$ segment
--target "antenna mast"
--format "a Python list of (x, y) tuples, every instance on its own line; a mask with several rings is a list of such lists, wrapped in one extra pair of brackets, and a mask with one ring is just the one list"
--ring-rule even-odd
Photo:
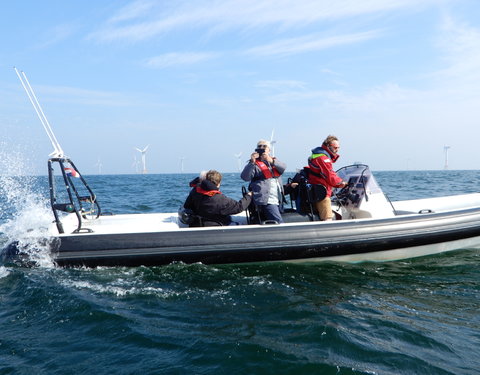
[(52, 144), (54, 151), (50, 155), (51, 157), (62, 158), (65, 156), (63, 150), (60, 145), (56, 138), (50, 125), (31, 86), (24, 72), (19, 72), (15, 66), (14, 69), (22, 85), (42, 124)]

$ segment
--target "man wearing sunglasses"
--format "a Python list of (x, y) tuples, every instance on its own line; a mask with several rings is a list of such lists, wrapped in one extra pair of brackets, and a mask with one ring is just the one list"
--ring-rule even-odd
[(321, 147), (317, 147), (312, 150), (312, 154), (308, 160), (308, 182), (313, 185), (318, 185), (323, 188), (324, 186), (323, 194), (315, 203), (315, 207), (319, 214), (320, 220), (332, 220), (333, 216), (330, 197), (332, 193), (332, 188), (340, 187), (344, 187), (348, 184), (342, 180), (335, 172), (332, 165), (338, 160), (339, 156), (338, 151), (340, 147), (339, 141), (337, 137), (333, 135), (329, 135), (324, 141)]
[(257, 144), (255, 151), (251, 154), (251, 158), (241, 173), (241, 178), (245, 181), (250, 181), (249, 188), (253, 194), (253, 201), (263, 215), (270, 221), (274, 221), (278, 223), (283, 223), (281, 212), (281, 207), (283, 204), (283, 185), (281, 180), (281, 176), (284, 172), (287, 165), (276, 158), (270, 155), (270, 142), (261, 139)]

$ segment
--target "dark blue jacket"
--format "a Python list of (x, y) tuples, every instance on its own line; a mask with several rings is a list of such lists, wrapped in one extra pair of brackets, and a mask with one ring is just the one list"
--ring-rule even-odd
[[(245, 210), (249, 205), (251, 201), (251, 196), (247, 195), (239, 201), (236, 201), (220, 193), (213, 193), (218, 190), (217, 186), (209, 180), (204, 180), (198, 185), (201, 189), (201, 190), (194, 187), (191, 191), (184, 204), (184, 208), (192, 210), (197, 215), (201, 216), (205, 226), (229, 225), (232, 221), (230, 215), (237, 214)], [(196, 190), (203, 191), (212, 194), (211, 196)], [(192, 226), (198, 226), (198, 222), (197, 224)]]

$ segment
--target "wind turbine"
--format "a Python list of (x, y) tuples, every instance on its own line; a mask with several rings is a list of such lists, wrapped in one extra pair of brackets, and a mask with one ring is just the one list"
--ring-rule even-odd
[(184, 161), (186, 158), (187, 157), (182, 157), (184, 156), (180, 157), (181, 171), (181, 173), (184, 173)]
[(136, 157), (136, 155), (133, 155), (133, 160), (134, 160), (132, 164), (133, 170), (134, 168), (135, 173), (138, 173), (139, 171), (139, 162)]
[(271, 135), (270, 141), (271, 147), (271, 154), (273, 157), (275, 153), (274, 150), (274, 145), (276, 142), (276, 140), (274, 140), (274, 130), (276, 129), (273, 129)]
[(450, 148), (450, 146), (446, 146), (445, 144), (444, 148), (445, 158), (445, 162), (444, 169), (447, 170), (449, 169), (448, 162), (448, 151)]
[(138, 148), (135, 149), (141, 153), (142, 167), (143, 165), (143, 168), (142, 173), (145, 174), (147, 173), (146, 164), (146, 152), (149, 146), (148, 144), (143, 150), (142, 150)]
[(240, 173), (241, 169), (241, 160), (242, 152), (241, 152), (237, 154), (233, 154), (235, 155), (233, 156), (237, 158), (238, 166), (238, 170)]
[(98, 158), (97, 163), (96, 162), (95, 167), (98, 167), (98, 174), (101, 174), (102, 172), (102, 164), (100, 158)]

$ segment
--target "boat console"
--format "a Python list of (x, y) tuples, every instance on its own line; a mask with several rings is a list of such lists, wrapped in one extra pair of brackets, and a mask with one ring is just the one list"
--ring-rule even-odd
[(363, 164), (354, 164), (354, 165), (343, 167), (336, 172), (339, 177), (348, 182), (347, 187), (334, 189), (332, 196), (332, 208), (344, 219), (377, 218), (386, 218), (395, 216), (395, 210), (376, 181), (368, 166)]

